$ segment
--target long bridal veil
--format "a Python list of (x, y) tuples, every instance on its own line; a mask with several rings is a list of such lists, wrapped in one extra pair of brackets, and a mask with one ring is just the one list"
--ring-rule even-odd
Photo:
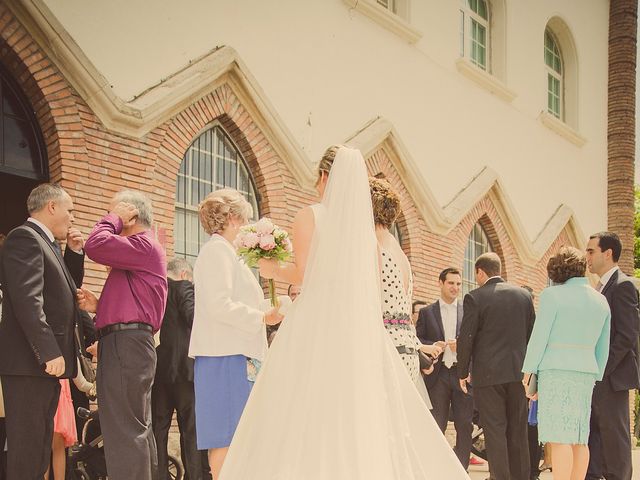
[(302, 291), (283, 321), (264, 363), (235, 434), (221, 474), (221, 480), (386, 480), (467, 479), (467, 475), (425, 406), (384, 328), (381, 314), (378, 258), (367, 172), (360, 151), (342, 147), (336, 155), (322, 204), (315, 209), (315, 228)]

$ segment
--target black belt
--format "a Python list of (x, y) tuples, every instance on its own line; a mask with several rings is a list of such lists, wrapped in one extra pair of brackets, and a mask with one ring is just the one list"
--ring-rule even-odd
[(401, 345), (403, 346), (397, 346), (396, 348), (399, 354), (406, 354), (411, 355), (419, 353), (417, 352), (419, 351), (415, 348), (411, 347), (407, 347), (406, 345)]
[(137, 322), (133, 322), (129, 323), (118, 323), (112, 324), (102, 328), (97, 331), (97, 338), (100, 339), (108, 334), (120, 331), (129, 330), (142, 330), (150, 332), (153, 332), (153, 327), (147, 323)]

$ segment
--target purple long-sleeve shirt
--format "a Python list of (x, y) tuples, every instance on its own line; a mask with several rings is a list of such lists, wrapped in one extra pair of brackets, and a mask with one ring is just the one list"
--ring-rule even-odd
[(98, 329), (116, 323), (142, 322), (152, 325), (154, 332), (160, 329), (167, 298), (166, 259), (163, 249), (150, 230), (129, 236), (120, 236), (123, 226), (122, 220), (116, 215), (108, 214), (95, 225), (84, 246), (86, 255), (97, 263), (112, 267), (99, 300), (95, 322)]

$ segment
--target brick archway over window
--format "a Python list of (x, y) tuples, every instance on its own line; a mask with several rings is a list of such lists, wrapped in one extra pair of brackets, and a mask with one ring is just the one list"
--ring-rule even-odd
[[(158, 129), (164, 137), (159, 147), (155, 179), (173, 199), (177, 174), (185, 152), (194, 140), (214, 122), (219, 122), (239, 149), (255, 182), (261, 215), (270, 217), (279, 225), (291, 231), (293, 217), (298, 209), (287, 204), (288, 192), (300, 192), (300, 188), (269, 140), (230, 86), (223, 84), (178, 114)], [(173, 246), (172, 234), (168, 234), (168, 245)], [(311, 203), (311, 198), (305, 198), (305, 204)]]
[(58, 181), (67, 188), (67, 161), (85, 160), (86, 147), (81, 128), (81, 121), (78, 106), (78, 96), (65, 79), (60, 71), (45, 54), (36, 42), (5, 5), (0, 2), (0, 61), (9, 72), (20, 84), (24, 93), (32, 107), (42, 132), (48, 156), (50, 176), (52, 181)]

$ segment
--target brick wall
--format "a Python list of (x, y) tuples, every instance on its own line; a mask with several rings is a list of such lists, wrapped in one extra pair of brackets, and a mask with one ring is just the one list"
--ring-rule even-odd
[[(105, 211), (110, 197), (121, 188), (138, 189), (148, 193), (153, 201), (157, 228), (170, 256), (173, 249), (174, 200), (177, 173), (184, 154), (194, 139), (213, 122), (219, 122), (239, 148), (252, 173), (260, 200), (261, 214), (270, 216), (275, 222), (289, 230), (295, 213), (301, 208), (314, 202), (314, 192), (302, 189), (230, 85), (224, 84), (193, 102), (189, 107), (139, 139), (109, 132), (4, 5), (0, 4), (0, 60), (18, 80), (34, 108), (46, 142), (52, 181), (59, 181), (75, 200), (77, 226), (86, 234)], [(567, 232), (563, 231), (542, 259), (533, 267), (523, 265), (494, 204), (488, 196), (480, 200), (452, 230), (443, 236), (431, 232), (412, 201), (384, 148), (380, 147), (366, 161), (371, 174), (383, 173), (401, 195), (402, 214), (398, 222), (403, 238), (403, 246), (411, 261), (415, 275), (415, 298), (432, 301), (438, 297), (437, 274), (449, 265), (462, 266), (467, 239), (475, 223), (480, 222), (503, 261), (506, 279), (531, 286), (537, 293), (546, 286), (545, 264), (549, 256), (569, 240)], [(107, 275), (104, 267), (88, 262), (85, 283), (99, 289)]]

